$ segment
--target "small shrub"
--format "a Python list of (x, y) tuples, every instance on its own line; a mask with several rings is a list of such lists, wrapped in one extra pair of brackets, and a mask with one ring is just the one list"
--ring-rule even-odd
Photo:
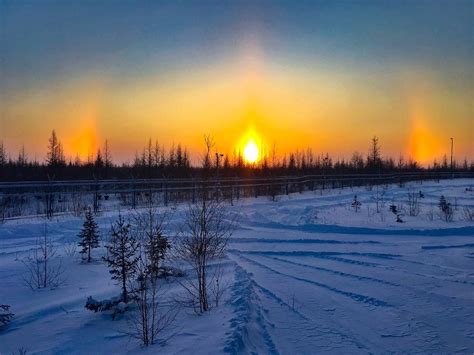
[(24, 278), (25, 283), (32, 289), (50, 288), (52, 289), (58, 287), (65, 282), (64, 275), (65, 270), (62, 262), (63, 258), (58, 253), (58, 249), (53, 243), (48, 235), (47, 228), (45, 224), (43, 236), (37, 239), (35, 249), (26, 257), (22, 261), (26, 271)]
[(453, 219), (454, 215), (454, 211), (451, 205), (451, 203), (447, 202), (446, 198), (442, 195), (440, 198), (439, 204), (438, 206), (441, 214), (441, 218), (447, 222), (451, 222)]
[(353, 200), (351, 204), (352, 208), (354, 208), (355, 212), (358, 212), (360, 209), (362, 204), (361, 203), (357, 198), (357, 195), (355, 195)]
[(124, 313), (128, 309), (128, 305), (124, 302), (123, 303), (122, 297), (116, 297), (99, 301), (90, 296), (86, 300), (85, 308), (91, 311), (95, 312), (112, 311), (112, 319), (114, 319), (120, 314)]
[(393, 204), (389, 206), (389, 211), (396, 215), (397, 215), (398, 212), (397, 207), (397, 206)]
[(412, 216), (418, 216), (420, 212), (420, 210), (418, 200), (419, 195), (413, 192), (409, 192), (411, 193), (408, 193), (408, 205), (409, 215)]
[(10, 310), (10, 306), (8, 305), (1, 305), (0, 303), (0, 330), (7, 326), (11, 321), (14, 315)]

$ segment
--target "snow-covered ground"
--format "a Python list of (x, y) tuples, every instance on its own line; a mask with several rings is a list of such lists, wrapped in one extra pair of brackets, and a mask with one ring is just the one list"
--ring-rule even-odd
[[(84, 354), (141, 352), (186, 353), (275, 353), (292, 354), (337, 353), (474, 353), (474, 222), (464, 219), (464, 207), (474, 209), (474, 179), (406, 184), (403, 188), (396, 186), (382, 187), (319, 191), (280, 197), (274, 202), (265, 197), (243, 200), (229, 208), (239, 213), (240, 217), (223, 264), (225, 293), (220, 306), (199, 317), (186, 307), (181, 309), (172, 325), (161, 336), (162, 343), (145, 349), (126, 335), (126, 316), (112, 321), (110, 314), (91, 313), (84, 308), (87, 297), (104, 298), (118, 295), (118, 286), (110, 279), (107, 267), (99, 260), (104, 251), (100, 248), (94, 255), (96, 261), (90, 264), (82, 264), (78, 255), (72, 255), (71, 248), (83, 223), (80, 218), (63, 217), (47, 223), (49, 234), (63, 255), (66, 282), (58, 288), (33, 291), (23, 283), (25, 268), (21, 261), (34, 248), (36, 237), (41, 235), (45, 222), (37, 219), (9, 221), (0, 226), (0, 304), (10, 304), (15, 315), (11, 325), (0, 333), (0, 353), (10, 354), (24, 348), (30, 353), (80, 353)], [(453, 222), (445, 222), (438, 215), (438, 201), (443, 194), (456, 209)], [(421, 192), (419, 216), (410, 216), (406, 213), (408, 192)], [(183, 292), (177, 281), (163, 281), (163, 299), (169, 302)], [(97, 218), (104, 239), (116, 214), (109, 213)], [(173, 215), (173, 229), (181, 223), (184, 206), (178, 206)], [(395, 215), (388, 210), (391, 204), (397, 205), (404, 223), (397, 223)], [(351, 205), (355, 194), (363, 205), (356, 213)], [(379, 195), (379, 213), (375, 205)]]

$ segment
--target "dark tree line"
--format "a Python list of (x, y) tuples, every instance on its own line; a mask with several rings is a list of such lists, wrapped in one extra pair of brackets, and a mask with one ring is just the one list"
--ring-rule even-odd
[(20, 150), (17, 156), (9, 154), (2, 141), (0, 141), (0, 181), (43, 180), (112, 179), (179, 177), (202, 177), (207, 175), (228, 177), (318, 174), (381, 173), (400, 172), (408, 172), (425, 170), (434, 171), (474, 171), (474, 161), (469, 162), (465, 159), (461, 162), (454, 160), (452, 168), (446, 154), (440, 161), (436, 160), (427, 167), (423, 167), (413, 159), (405, 159), (402, 155), (396, 159), (383, 157), (379, 137), (373, 136), (366, 155), (355, 151), (350, 159), (334, 159), (328, 154), (315, 154), (311, 148), (299, 150), (283, 155), (277, 155), (275, 145), (268, 152), (265, 148), (261, 153), (262, 157), (257, 164), (246, 164), (241, 151), (235, 151), (231, 154), (219, 154), (215, 149), (214, 140), (209, 136), (205, 136), (205, 151), (201, 160), (192, 165), (188, 149), (180, 144), (174, 144), (168, 149), (150, 138), (141, 152), (136, 152), (134, 162), (119, 164), (114, 162), (108, 140), (94, 155), (90, 155), (85, 162), (78, 157), (66, 159), (61, 141), (53, 129), (48, 142), (46, 159), (42, 161), (30, 159), (24, 146)]

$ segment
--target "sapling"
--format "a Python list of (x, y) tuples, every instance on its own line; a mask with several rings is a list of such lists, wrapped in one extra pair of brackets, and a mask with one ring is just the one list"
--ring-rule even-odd
[(351, 204), (352, 208), (354, 208), (355, 212), (358, 212), (362, 204), (361, 203), (357, 198), (357, 195), (355, 195), (353, 200)]
[(47, 288), (47, 287), (54, 288), (59, 286), (65, 281), (63, 277), (64, 273), (64, 268), (62, 262), (62, 257), (59, 256), (57, 252), (57, 247), (52, 242), (48, 234), (47, 226), (45, 223), (43, 235), (36, 240), (36, 248), (25, 258), (22, 261), (25, 266), (27, 272), (24, 278), (26, 284), (32, 289)]
[[(217, 285), (215, 281), (217, 275), (209, 270), (211, 261), (220, 259), (224, 256), (227, 246), (228, 240), (232, 233), (234, 222), (233, 218), (229, 219), (223, 204), (214, 200), (206, 200), (204, 193), (202, 199), (198, 204), (189, 206), (181, 234), (177, 239), (175, 252), (177, 257), (189, 264), (196, 274), (197, 278), (190, 278), (185, 281), (181, 282), (190, 297), (190, 302), (197, 313), (202, 313), (210, 310), (209, 293), (209, 287), (213, 287)], [(217, 292), (218, 297), (221, 292)], [(218, 266), (215, 270), (219, 270)]]
[(103, 258), (106, 262), (113, 280), (115, 280), (121, 285), (123, 302), (127, 303), (129, 299), (128, 296), (128, 286), (129, 282), (136, 274), (136, 266), (139, 260), (139, 245), (138, 241), (130, 231), (131, 227), (129, 223), (128, 224), (120, 214), (118, 219), (111, 227), (111, 237), (106, 247), (107, 251), (107, 255)]
[(78, 236), (81, 240), (77, 244), (82, 248), (80, 252), (86, 259), (88, 263), (92, 261), (91, 254), (92, 249), (99, 248), (99, 232), (97, 223), (94, 220), (93, 214), (89, 208), (85, 214), (85, 218), (82, 229)]

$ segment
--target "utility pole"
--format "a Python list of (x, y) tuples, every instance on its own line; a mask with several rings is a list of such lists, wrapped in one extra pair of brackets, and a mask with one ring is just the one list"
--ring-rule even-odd
[(453, 165), (453, 142), (454, 138), (453, 137), (449, 138), (451, 139), (451, 160), (450, 158), (451, 172), (453, 178), (453, 171), (454, 173), (453, 168), (454, 168)]
[(218, 203), (219, 199), (220, 183), (218, 179), (219, 179), (219, 164), (220, 158), (224, 157), (224, 154), (223, 154), (216, 152), (216, 190), (216, 200)]

